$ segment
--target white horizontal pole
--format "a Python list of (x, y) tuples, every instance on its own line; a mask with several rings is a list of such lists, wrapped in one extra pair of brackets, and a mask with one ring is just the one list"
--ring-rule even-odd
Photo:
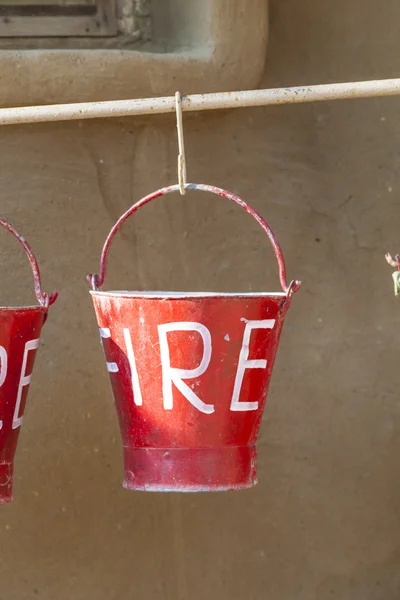
[[(195, 111), (284, 104), (344, 99), (389, 96), (400, 95), (400, 79), (380, 80), (327, 84), (308, 86), (217, 93), (197, 94), (182, 97), (182, 111)], [(0, 125), (41, 122), (74, 120), (95, 118), (118, 117), (175, 112), (175, 96), (153, 98), (109, 101), (6, 108), (0, 109)]]

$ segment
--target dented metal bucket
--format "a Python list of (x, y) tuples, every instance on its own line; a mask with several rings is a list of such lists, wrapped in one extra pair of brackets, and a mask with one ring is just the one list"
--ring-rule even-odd
[(12, 307), (0, 307), (0, 504), (10, 502), (12, 498), (12, 491), (14, 459), (20, 428), (22, 424), (24, 411), (42, 326), (47, 318), (49, 304), (53, 303), (57, 297), (56, 293), (49, 295), (43, 293), (41, 288), (39, 267), (31, 249), (23, 237), (18, 234), (5, 220), (0, 219), (0, 225), (5, 228), (16, 237), (24, 249), (31, 264), (34, 276), (35, 292), (40, 305), (16, 308)]
[(293, 293), (300, 287), (298, 281), (287, 285), (284, 260), (279, 244), (266, 222), (240, 198), (221, 189), (204, 185), (188, 184), (189, 189), (208, 191), (236, 202), (256, 219), (269, 237), (277, 257), (283, 293), (220, 293), (101, 291), (112, 239), (127, 218), (149, 201), (178, 189), (176, 185), (156, 191), (132, 206), (119, 220), (110, 232), (103, 249), (99, 275), (90, 275), (91, 291), (118, 415), (123, 445), (125, 475), (124, 486), (129, 489), (148, 491), (216, 491), (249, 488), (257, 482), (256, 465), (256, 443), (281, 330)]

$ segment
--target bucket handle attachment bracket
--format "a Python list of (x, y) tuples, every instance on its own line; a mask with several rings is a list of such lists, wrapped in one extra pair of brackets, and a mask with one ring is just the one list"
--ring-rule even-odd
[[(234, 202), (240, 206), (255, 219), (267, 235), (272, 246), (278, 263), (279, 275), (280, 283), (283, 291), (289, 299), (300, 287), (301, 282), (294, 280), (288, 285), (286, 275), (286, 268), (282, 250), (278, 241), (268, 224), (259, 213), (238, 196), (221, 188), (204, 184), (198, 184), (186, 183), (184, 188), (193, 190), (209, 192), (218, 196), (226, 198)], [(118, 220), (112, 228), (106, 239), (101, 253), (99, 274), (91, 274), (87, 275), (87, 281), (94, 291), (98, 291), (103, 285), (107, 269), (107, 263), (111, 245), (114, 237), (128, 218), (149, 202), (155, 199), (168, 194), (172, 192), (181, 191), (181, 186), (178, 184), (159, 189), (144, 197), (129, 208)]]
[(27, 256), (31, 266), (33, 274), (35, 295), (40, 305), (47, 308), (57, 300), (58, 292), (52, 292), (51, 294), (43, 293), (41, 285), (41, 279), (40, 272), (37, 260), (31, 248), (23, 236), (16, 231), (4, 218), (0, 218), (0, 226), (1, 226), (12, 234), (18, 241), (23, 248)]

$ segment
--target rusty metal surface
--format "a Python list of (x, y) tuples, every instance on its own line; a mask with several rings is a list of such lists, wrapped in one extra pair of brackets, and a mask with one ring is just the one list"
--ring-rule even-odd
[(283, 293), (240, 294), (173, 292), (104, 292), (99, 289), (104, 282), (109, 252), (113, 238), (128, 217), (151, 200), (177, 190), (179, 186), (164, 188), (145, 197), (124, 213), (111, 230), (102, 250), (99, 275), (88, 276), (112, 387), (123, 441), (125, 471), (124, 488), (145, 491), (216, 491), (249, 488), (257, 482), (256, 465), (256, 443), (281, 330), (293, 294), (301, 285), (296, 280), (287, 285), (285, 264), (280, 244), (264, 219), (238, 196), (212, 186), (188, 184), (187, 188), (207, 191), (232, 200), (253, 216), (267, 234), (276, 255)]
[(21, 244), (30, 262), (33, 273), (35, 292), (40, 306), (32, 306), (17, 308), (0, 307), (0, 504), (11, 502), (12, 496), (13, 464), (30, 382), (37, 349), (39, 345), (40, 334), (42, 326), (46, 320), (49, 306), (57, 299), (56, 291), (49, 295), (42, 292), (39, 267), (36, 258), (26, 240), (4, 219), (0, 219), (0, 225), (10, 232)]

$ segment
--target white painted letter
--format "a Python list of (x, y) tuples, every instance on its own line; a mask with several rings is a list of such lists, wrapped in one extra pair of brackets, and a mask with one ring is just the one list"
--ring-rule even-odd
[(1, 365), (0, 370), (0, 387), (2, 386), (7, 376), (8, 360), (7, 352), (3, 346), (0, 346), (0, 361)]
[[(0, 387), (2, 386), (5, 380), (7, 375), (7, 371), (8, 361), (7, 353), (4, 347), (0, 346), (0, 364), (1, 362), (0, 371)], [(3, 425), (3, 421), (1, 419), (0, 421), (0, 429), (1, 429)]]
[(123, 328), (125, 342), (127, 350), (127, 355), (130, 366), (133, 392), (134, 401), (137, 406), (141, 406), (143, 403), (142, 397), (136, 364), (132, 343), (130, 333), (128, 328)]
[(241, 351), (239, 357), (238, 365), (230, 409), (232, 411), (243, 411), (258, 410), (258, 401), (250, 402), (239, 402), (240, 394), (244, 376), (246, 369), (253, 369), (258, 368), (265, 369), (267, 365), (267, 360), (263, 359), (248, 360), (249, 352), (249, 346), (251, 333), (253, 329), (272, 329), (275, 323), (275, 319), (268, 319), (264, 320), (256, 320), (246, 322)]
[[(111, 337), (110, 330), (109, 328), (99, 328), (100, 336), (102, 338), (107, 339)], [(110, 372), (118, 372), (118, 365), (114, 362), (110, 362), (106, 361), (107, 370)], [(104, 347), (103, 345), (103, 349), (104, 351)]]
[(15, 407), (13, 419), (12, 428), (15, 429), (21, 426), (23, 421), (23, 416), (19, 416), (20, 404), (21, 402), (23, 387), (28, 386), (31, 380), (32, 374), (26, 375), (25, 373), (29, 351), (37, 349), (39, 345), (39, 339), (35, 339), (27, 342), (25, 346), (22, 365), (20, 378), (18, 390), (17, 399)]
[[(173, 323), (162, 324), (158, 326), (163, 383), (163, 390), (164, 408), (170, 411), (173, 407), (173, 395), (172, 384), (174, 383), (177, 388), (186, 398), (190, 403), (202, 413), (209, 414), (213, 413), (215, 409), (214, 405), (204, 403), (182, 379), (191, 379), (202, 375), (206, 370), (210, 362), (212, 350), (211, 336), (209, 330), (202, 324), (195, 322), (175, 322)], [(194, 369), (180, 369), (171, 367), (170, 360), (170, 354), (168, 342), (167, 333), (173, 331), (196, 331), (201, 335), (204, 347), (203, 355), (199, 366)]]

